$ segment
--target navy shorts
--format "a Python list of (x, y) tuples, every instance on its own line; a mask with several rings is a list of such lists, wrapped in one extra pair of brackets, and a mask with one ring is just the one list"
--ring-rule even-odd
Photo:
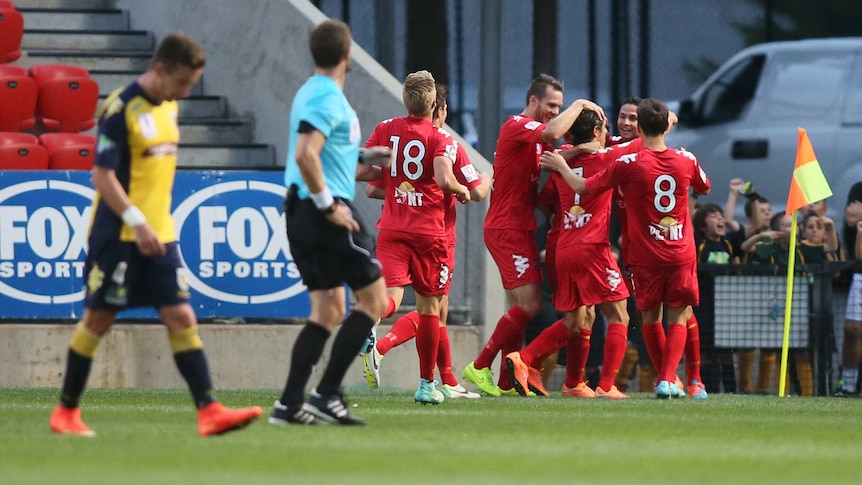
[(354, 206), (345, 200), (338, 200), (349, 207), (360, 226), (359, 232), (351, 232), (330, 222), (323, 213), (318, 210), (310, 199), (297, 199), (290, 190), (288, 195), (285, 201), (286, 228), (291, 254), (306, 286), (310, 291), (330, 289), (341, 286), (346, 283), (353, 291), (366, 287), (381, 277), (381, 267), (376, 258), (374, 239), (367, 233), (366, 228)]
[(85, 297), (85, 307), (92, 309), (112, 309), (118, 311), (128, 307), (159, 307), (184, 303), (188, 302), (190, 294), (186, 271), (179, 256), (178, 244), (174, 242), (166, 244), (166, 255), (154, 257), (144, 256), (133, 242), (119, 242), (115, 240), (95, 240), (91, 238), (84, 273)]

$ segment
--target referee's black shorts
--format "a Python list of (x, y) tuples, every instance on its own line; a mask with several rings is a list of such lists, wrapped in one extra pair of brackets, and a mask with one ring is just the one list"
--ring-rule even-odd
[(381, 269), (376, 257), (374, 240), (366, 231), (366, 227), (355, 208), (350, 202), (339, 198), (339, 202), (348, 206), (360, 227), (359, 232), (351, 232), (330, 222), (315, 206), (311, 199), (299, 199), (294, 196), (293, 191), (289, 191), (284, 206), (290, 251), (305, 284), (309, 291), (331, 289), (346, 284), (355, 291), (367, 286), (381, 277)]

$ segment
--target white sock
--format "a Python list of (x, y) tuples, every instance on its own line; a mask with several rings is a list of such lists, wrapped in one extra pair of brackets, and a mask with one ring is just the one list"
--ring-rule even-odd
[(857, 384), (858, 378), (858, 368), (848, 369), (845, 368), (842, 373), (843, 383), (843, 389), (851, 392), (855, 392)]

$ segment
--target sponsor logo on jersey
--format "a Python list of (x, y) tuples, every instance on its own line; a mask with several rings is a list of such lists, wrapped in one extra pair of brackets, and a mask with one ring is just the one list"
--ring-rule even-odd
[(651, 223), (649, 227), (649, 233), (658, 241), (675, 241), (683, 239), (683, 224), (679, 222), (674, 218), (666, 215), (659, 223)]

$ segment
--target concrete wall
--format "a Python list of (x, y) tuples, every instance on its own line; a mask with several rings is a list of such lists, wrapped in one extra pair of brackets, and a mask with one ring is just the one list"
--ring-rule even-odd
[[(205, 94), (227, 96), (229, 108), (240, 116), (254, 117), (255, 123), (255, 142), (275, 145), (279, 164), (285, 160), (290, 105), (295, 92), (314, 71), (307, 45), (307, 34), (312, 27), (326, 18), (308, 0), (256, 0), (252, 3), (229, 0), (149, 0), (145, 2), (130, 0), (116, 0), (116, 7), (129, 10), (132, 29), (153, 31), (159, 39), (169, 31), (184, 30), (199, 39), (207, 52), (208, 63), (202, 80)], [(453, 308), (461, 309), (467, 324), (495, 323), (505, 309), (504, 296), (497, 271), (485, 248), (481, 229), (487, 207), (486, 202), (461, 208), (458, 229), (458, 264), (452, 286), (451, 300)], [(367, 138), (378, 121), (404, 114), (401, 98), (401, 84), (359, 46), (355, 44), (352, 50), (353, 68), (347, 78), (345, 92), (359, 116), (363, 134)], [(379, 218), (379, 204), (359, 196), (357, 202), (362, 217), (369, 223)], [(492, 166), (466, 143), (471, 159), (480, 171), (492, 172)]]
[[(282, 388), (286, 380), (293, 343), (302, 326), (298, 325), (203, 325), (199, 328), (205, 346), (215, 387), (221, 389)], [(175, 367), (164, 327), (157, 324), (117, 324), (103, 340), (96, 356), (89, 381), (90, 387), (133, 388), (182, 388), (185, 384)], [(49, 325), (3, 324), (0, 328), (0, 387), (61, 387), (72, 325)], [(415, 390), (418, 380), (418, 361), (414, 342), (409, 342), (388, 353), (381, 369), (382, 386)], [(484, 341), (478, 327), (452, 327), (449, 331), (452, 350), (453, 365), (456, 375), (471, 361)], [(362, 360), (357, 357), (343, 382), (347, 386), (365, 386)], [(310, 382), (311, 387), (318, 382), (326, 366), (333, 338), (330, 338), (321, 361), (315, 369)], [(389, 325), (380, 325), (380, 336), (389, 330)]]

